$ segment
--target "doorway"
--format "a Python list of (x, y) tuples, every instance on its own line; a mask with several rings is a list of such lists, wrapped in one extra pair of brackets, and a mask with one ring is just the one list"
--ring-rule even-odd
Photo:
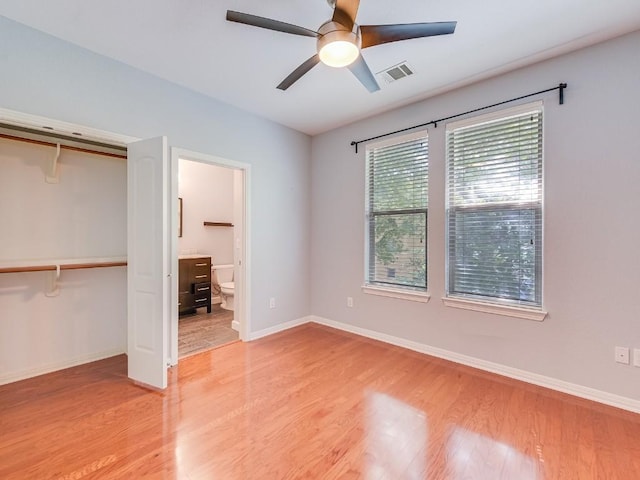
[(234, 180), (241, 172), (237, 169), (180, 158), (178, 169), (178, 239), (179, 285), (178, 357), (182, 358), (238, 340), (237, 321), (234, 329), (235, 274), (234, 245), (235, 227), (241, 220), (236, 218), (235, 201), (242, 202), (242, 195), (236, 195), (236, 189), (242, 189), (242, 184)]
[(207, 263), (210, 275), (201, 287), (210, 289), (208, 301), (203, 298), (197, 298), (203, 303), (185, 309), (179, 300), (184, 300), (184, 292), (179, 292), (178, 284), (184, 286), (184, 279), (174, 278), (172, 291), (178, 298), (172, 304), (169, 338), (170, 363), (174, 365), (182, 358), (240, 339), (244, 339), (247, 328), (247, 260), (246, 242), (248, 227), (247, 195), (250, 170), (248, 165), (214, 156), (173, 148), (171, 152), (172, 204), (176, 213), (173, 217), (175, 240), (171, 247), (174, 266), (172, 270), (180, 276), (189, 260), (198, 257), (198, 264)]

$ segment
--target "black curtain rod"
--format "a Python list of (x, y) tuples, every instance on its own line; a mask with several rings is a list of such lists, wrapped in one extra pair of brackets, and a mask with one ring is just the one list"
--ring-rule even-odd
[(358, 154), (358, 145), (365, 142), (382, 138), (414, 129), (431, 125), (437, 128), (438, 123), (455, 118), (505, 104), (533, 96), (552, 91), (559, 90), (559, 103), (560, 105), (564, 104), (564, 89), (567, 88), (567, 83), (560, 83), (558, 86), (514, 98), (490, 105), (478, 108), (461, 113), (409, 127), (361, 140), (351, 142), (350, 145), (355, 147), (355, 153)]

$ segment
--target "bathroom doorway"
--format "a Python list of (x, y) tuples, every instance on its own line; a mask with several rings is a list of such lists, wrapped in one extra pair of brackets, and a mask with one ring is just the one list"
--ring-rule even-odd
[(176, 280), (177, 307), (171, 322), (170, 345), (172, 364), (176, 364), (178, 359), (208, 350), (243, 338), (246, 327), (246, 260), (246, 246), (245, 235), (247, 223), (246, 198), (248, 175), (248, 166), (216, 157), (176, 149), (172, 150), (172, 164), (176, 209), (176, 239), (175, 252), (178, 276)]

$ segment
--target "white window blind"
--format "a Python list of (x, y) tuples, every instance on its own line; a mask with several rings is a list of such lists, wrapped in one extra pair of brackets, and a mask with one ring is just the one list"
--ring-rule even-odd
[(426, 272), (428, 188), (428, 148), (426, 132), (422, 132), (384, 143), (367, 146), (367, 227), (368, 261), (367, 284), (387, 286), (426, 290), (427, 283)]
[(474, 298), (495, 302), (540, 307), (542, 301), (542, 106), (538, 106), (501, 118), (482, 121), (468, 125), (447, 127), (448, 198), (447, 203), (447, 245), (448, 295)]

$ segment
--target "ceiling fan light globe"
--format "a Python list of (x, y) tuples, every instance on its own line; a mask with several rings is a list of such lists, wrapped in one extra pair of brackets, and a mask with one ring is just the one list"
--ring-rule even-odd
[(357, 46), (350, 42), (342, 40), (332, 42), (328, 43), (321, 48), (319, 52), (320, 60), (326, 65), (337, 68), (347, 66), (354, 62), (357, 58), (359, 54), (359, 50)]
[(317, 43), (317, 50), (321, 61), (326, 65), (337, 68), (347, 66), (354, 62), (358, 57), (360, 53), (360, 36), (355, 32), (347, 29), (340, 24), (331, 21), (324, 24), (319, 30), (320, 36)]

